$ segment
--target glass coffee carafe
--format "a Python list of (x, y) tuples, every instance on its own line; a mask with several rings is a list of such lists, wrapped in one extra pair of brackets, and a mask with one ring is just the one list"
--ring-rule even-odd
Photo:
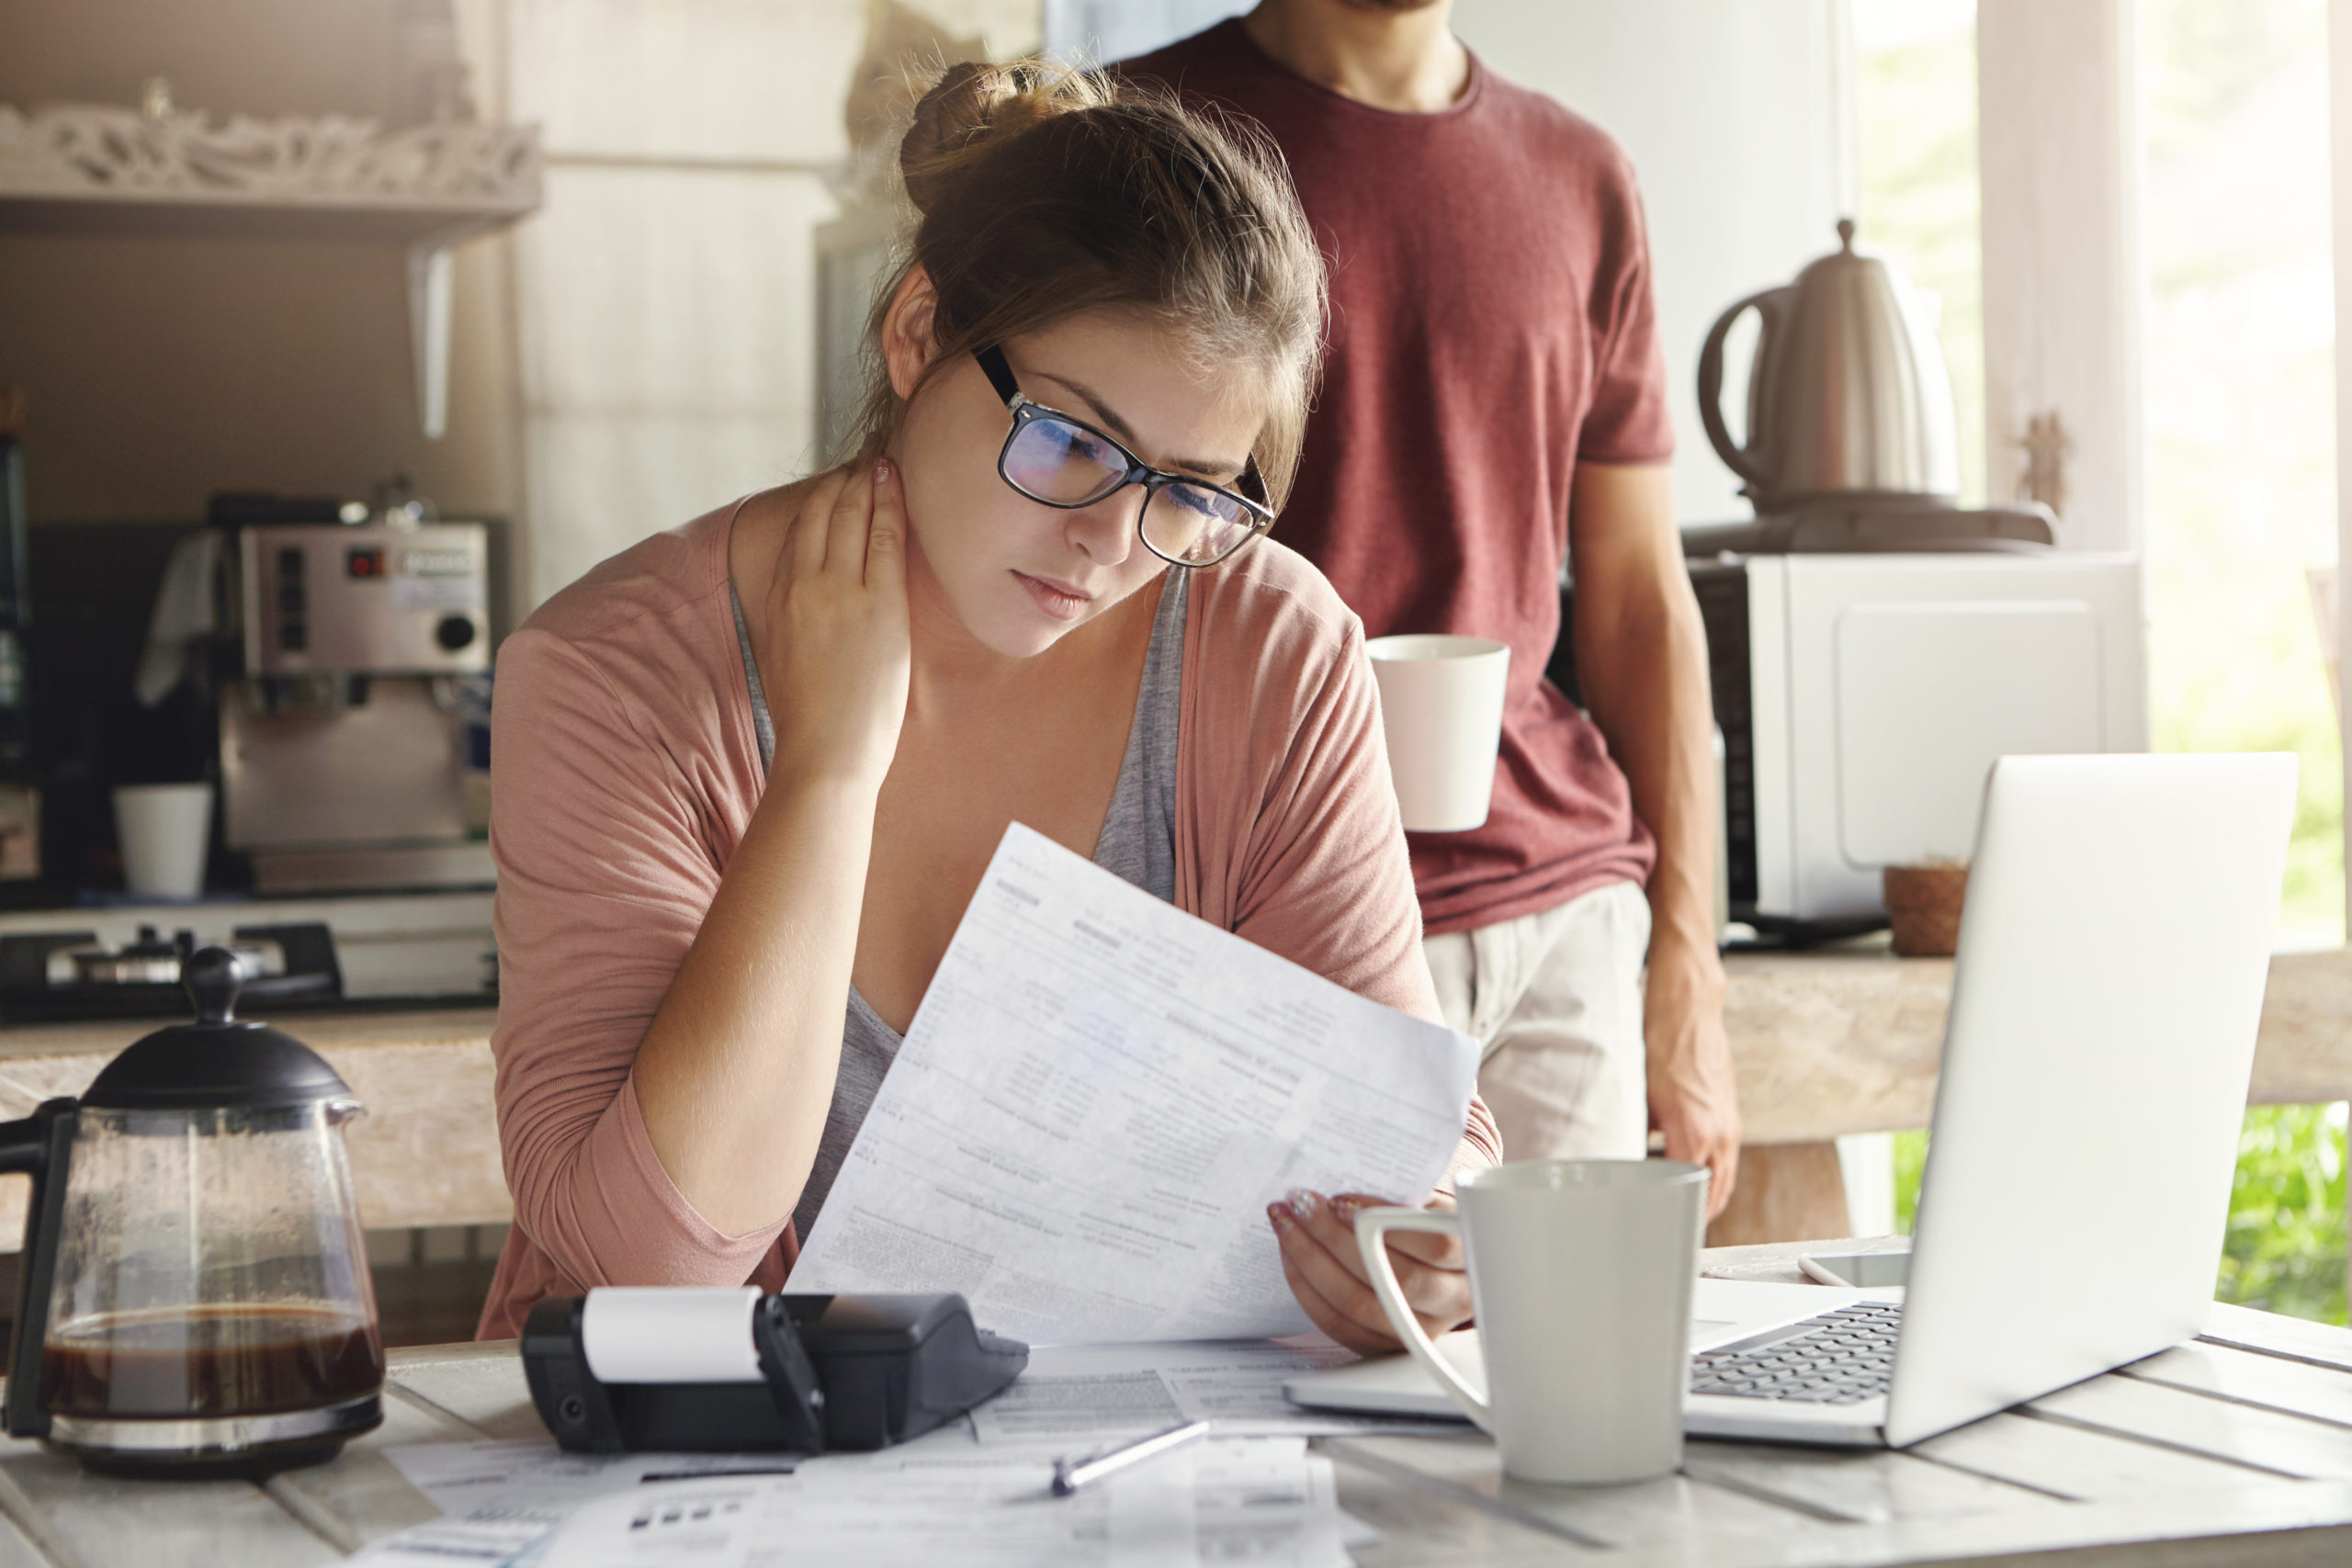
[(361, 1109), (345, 1082), (322, 1058), (283, 1032), (233, 1018), (239, 961), (225, 949), (207, 948), (187, 959), (184, 975), (198, 1020), (152, 1033), (114, 1058), (79, 1100), (51, 1100), (24, 1121), (0, 1124), (0, 1168), (34, 1177), (6, 1412), (6, 1427), (102, 1468), (137, 1472), (261, 1472), (319, 1461), (380, 1421), (381, 1340), (342, 1129)]

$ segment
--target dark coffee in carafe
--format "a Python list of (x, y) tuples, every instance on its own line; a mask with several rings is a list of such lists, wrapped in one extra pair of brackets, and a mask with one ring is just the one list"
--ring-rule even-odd
[(54, 1415), (106, 1419), (206, 1419), (243, 1417), (325, 1407), (375, 1393), (383, 1381), (384, 1362), (379, 1330), (369, 1319), (329, 1308), (274, 1304), (204, 1306), (167, 1311), (93, 1314), (49, 1335), (41, 1371), (41, 1403)]
[(181, 961), (197, 1021), (153, 1032), (116, 1056), (79, 1098), (48, 1100), (21, 1120), (0, 1122), (0, 1169), (30, 1176), (17, 1314), (1, 1408), (6, 1430), (114, 1473), (259, 1475), (330, 1458), (350, 1438), (381, 1425), (384, 1361), (344, 1129), (361, 1108), (332, 1065), (288, 1034), (232, 1016), (245, 961), (225, 948), (204, 948)]

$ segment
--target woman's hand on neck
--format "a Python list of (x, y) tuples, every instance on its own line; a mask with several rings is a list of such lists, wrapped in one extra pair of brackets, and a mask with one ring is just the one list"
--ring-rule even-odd
[(1451, 107), (1465, 91), (1469, 77), (1469, 53), (1450, 30), (1451, 0), (1430, 0), (1417, 6), (1407, 0), (1262, 0), (1241, 22), (1251, 40), (1279, 63), (1308, 80), (1368, 107), (1398, 113), (1435, 113)]

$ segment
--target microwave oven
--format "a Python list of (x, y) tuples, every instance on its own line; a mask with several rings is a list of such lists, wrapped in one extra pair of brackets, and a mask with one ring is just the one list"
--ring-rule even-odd
[[(2147, 745), (2141, 570), (2135, 556), (2023, 549), (1946, 553), (1718, 554), (1692, 558), (1689, 567), (1706, 632), (1716, 723), (1722, 736), (1722, 889), (1729, 917), (1764, 932), (1800, 937), (1870, 929), (1883, 923), (1883, 867), (1971, 854), (1986, 773), (2001, 754), (2143, 751)], [(1565, 612), (1561, 650), (1552, 662), (1555, 680), (1574, 681)]]

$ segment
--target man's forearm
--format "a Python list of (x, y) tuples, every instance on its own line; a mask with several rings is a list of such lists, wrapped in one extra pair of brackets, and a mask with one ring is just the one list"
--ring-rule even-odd
[(1720, 999), (1714, 890), (1718, 799), (1703, 630), (1685, 583), (1680, 604), (1663, 592), (1653, 605), (1623, 607), (1587, 637), (1587, 617), (1579, 607), (1577, 654), (1588, 704), (1629, 784), (1634, 809), (1657, 840), (1657, 862), (1647, 889), (1653, 917), (1652, 964), (1691, 961), (1713, 980), (1709, 1002)]
[[(1662, 481), (1643, 483), (1642, 470), (1579, 472), (1577, 534), (1595, 542), (1578, 553), (1575, 653), (1584, 700), (1629, 784), (1634, 813), (1649, 828), (1657, 848), (1648, 890), (1653, 917), (1653, 959), (1703, 955), (1705, 967), (1716, 971), (1715, 860), (1719, 807), (1704, 629), (1671, 523), (1670, 493)], [(1598, 544), (1631, 536), (1643, 544), (1603, 551)]]
[(1723, 1020), (1724, 976), (1716, 944), (1714, 890), (1718, 801), (1704, 630), (1682, 559), (1665, 469), (1579, 468), (1570, 525), (1577, 583), (1575, 653), (1585, 702), (1627, 779), (1634, 812), (1651, 829), (1658, 852), (1648, 890), (1653, 929), (1643, 1015), (1650, 1108), (1671, 1156), (1703, 1161), (1713, 1172), (1710, 1212), (1720, 1212), (1736, 1183), (1739, 1131), (1736, 1082)]

